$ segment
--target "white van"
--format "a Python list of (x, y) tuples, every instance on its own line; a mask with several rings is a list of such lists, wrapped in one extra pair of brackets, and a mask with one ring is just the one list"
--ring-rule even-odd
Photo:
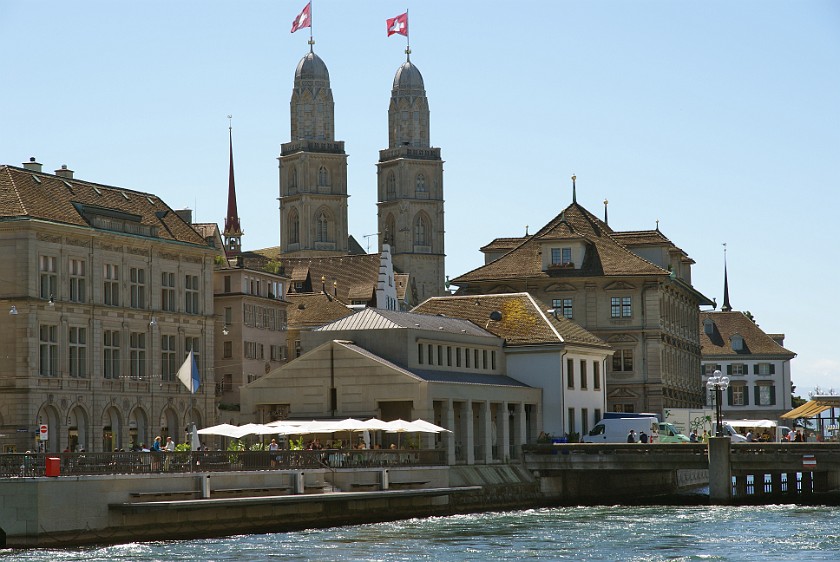
[(660, 422), (658, 425), (659, 429), (658, 438), (658, 442), (663, 443), (686, 443), (690, 442), (689, 437), (679, 432), (673, 424), (665, 422)]
[[(724, 421), (722, 425), (723, 427), (724, 436), (730, 437), (732, 443), (738, 443), (747, 441), (746, 436), (737, 432), (728, 422)], [(712, 426), (711, 436), (715, 436), (717, 423), (713, 421)]]
[(635, 431), (636, 439), (639, 440), (639, 435), (643, 432), (649, 436), (655, 436), (658, 432), (658, 420), (654, 417), (635, 417), (631, 418), (616, 418), (604, 419), (597, 423), (589, 433), (583, 436), (582, 442), (587, 443), (625, 443), (631, 429)]

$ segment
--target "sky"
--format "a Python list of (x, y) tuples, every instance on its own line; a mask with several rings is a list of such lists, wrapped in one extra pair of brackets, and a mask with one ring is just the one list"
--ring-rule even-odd
[[(405, 37), (387, 37), (385, 20), (408, 10), (412, 62), (422, 71), (431, 110), (431, 143), (443, 153), (446, 221), (446, 272), (452, 279), (483, 264), (479, 248), (496, 238), (536, 232), (571, 202), (571, 175), (577, 175), (577, 201), (601, 218), (608, 199), (610, 227), (621, 230), (659, 229), (696, 262), (692, 271), (694, 288), (722, 303), (725, 246), (732, 308), (751, 312), (763, 331), (786, 334), (785, 347), (798, 354), (791, 367), (796, 393), (804, 397), (816, 388), (840, 392), (839, 320), (829, 317), (840, 269), (840, 35), (840, 2), (830, 1), (502, 0), (313, 0), (314, 48), (329, 68), (335, 105), (335, 134), (348, 151), (349, 231), (364, 247), (375, 252), (377, 151), (387, 148), (387, 110), (394, 73), (405, 60)], [(232, 123), (238, 205), (247, 250), (279, 244), (277, 155), (290, 136), (289, 105), (296, 63), (308, 52), (308, 29), (290, 34), (292, 21), (306, 4), (303, 0), (114, 2), (110, 1), (0, 0), (0, 51), (4, 68), (0, 99), (0, 163), (18, 165), (34, 156), (50, 172), (66, 164), (79, 179), (153, 193), (175, 208), (192, 208), (196, 222), (224, 222), (228, 181), (228, 126)]]

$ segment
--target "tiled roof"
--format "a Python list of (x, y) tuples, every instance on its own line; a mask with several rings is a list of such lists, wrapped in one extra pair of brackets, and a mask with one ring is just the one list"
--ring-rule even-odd
[[(604, 347), (609, 347), (604, 341), (569, 319), (544, 312), (529, 293), (512, 293), (471, 296), (432, 297), (414, 308), (413, 312), (442, 315), (457, 318), (462, 318), (484, 327), (490, 332), (502, 338), (510, 345), (528, 345), (563, 342)], [(494, 312), (501, 313), (501, 320), (492, 320), (490, 315)]]
[(469, 321), (461, 319), (434, 315), (382, 310), (370, 308), (366, 308), (356, 313), (320, 328), (319, 331), (364, 330), (391, 329), (402, 329), (411, 328), (421, 330), (432, 330), (438, 332), (464, 334), (491, 337), (489, 333)]
[(350, 315), (354, 312), (335, 298), (322, 293), (304, 294), (293, 294), (287, 294), (286, 299), (289, 303), (287, 310), (287, 318), (290, 329), (305, 327), (321, 326)]
[[(525, 277), (536, 278), (604, 276), (669, 275), (667, 271), (632, 253), (614, 236), (611, 228), (577, 203), (572, 203), (543, 228), (518, 246), (496, 260), (451, 280), (454, 285), (466, 284), (472, 281), (518, 279)], [(584, 240), (587, 244), (586, 257), (579, 269), (564, 269), (543, 271), (542, 266), (541, 246), (544, 241), (569, 239)]]
[(483, 252), (494, 251), (500, 251), (511, 250), (529, 238), (529, 237), (503, 237), (501, 238), (497, 238), (481, 248), (479, 250)]
[[(148, 237), (203, 246), (207, 246), (205, 239), (156, 195), (33, 171), (8, 165), (0, 165), (0, 220), (34, 219), (89, 228), (93, 228), (89, 222), (92, 216), (113, 217), (117, 215), (130, 217), (129, 222), (156, 234)], [(102, 227), (101, 230), (115, 230)]]
[[(754, 322), (742, 312), (737, 311), (729, 312), (700, 312), (700, 331), (701, 358), (724, 356), (762, 355), (785, 355), (793, 358), (796, 354), (781, 346)], [(744, 351), (733, 351), (730, 339), (736, 333), (744, 339)], [(711, 335), (705, 334), (704, 323), (708, 318), (713, 322), (713, 331)]]
[(406, 297), (406, 293), (408, 289), (408, 285), (410, 281), (410, 274), (404, 273), (398, 273), (394, 272), (394, 280), (396, 288), (397, 300), (401, 301), (405, 301)]

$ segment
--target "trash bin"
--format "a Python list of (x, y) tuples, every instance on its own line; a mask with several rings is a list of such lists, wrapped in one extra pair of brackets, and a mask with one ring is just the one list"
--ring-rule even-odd
[(56, 477), (60, 475), (60, 458), (53, 457), (46, 458), (45, 472), (45, 476), (52, 477)]

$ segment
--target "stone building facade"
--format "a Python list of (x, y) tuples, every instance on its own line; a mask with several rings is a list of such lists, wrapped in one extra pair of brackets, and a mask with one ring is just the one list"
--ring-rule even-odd
[(519, 238), (502, 238), (482, 248), (488, 256), (487, 264), (451, 280), (460, 295), (529, 292), (549, 310), (575, 322), (610, 345), (615, 351), (607, 366), (607, 409), (611, 411), (662, 413), (667, 407), (700, 407), (705, 400), (699, 375), (700, 351), (698, 330), (699, 306), (714, 304), (691, 286), (691, 258), (658, 230), (618, 232), (577, 203), (573, 196), (573, 203), (535, 234)]
[[(187, 424), (215, 421), (212, 384), (214, 312), (211, 288), (215, 250), (191, 227), (189, 217), (183, 218), (155, 195), (78, 180), (66, 167), (48, 175), (34, 159), (22, 167), (0, 166), (0, 255), (6, 265), (0, 277), (0, 300), (6, 308), (0, 316), (0, 353), (5, 358), (0, 369), (0, 444), (5, 452), (34, 449), (106, 451), (152, 441), (157, 434), (182, 441)], [(202, 383), (194, 395), (175, 376), (190, 351), (194, 351)], [(47, 426), (48, 441), (40, 443), (35, 437), (41, 425)]]

